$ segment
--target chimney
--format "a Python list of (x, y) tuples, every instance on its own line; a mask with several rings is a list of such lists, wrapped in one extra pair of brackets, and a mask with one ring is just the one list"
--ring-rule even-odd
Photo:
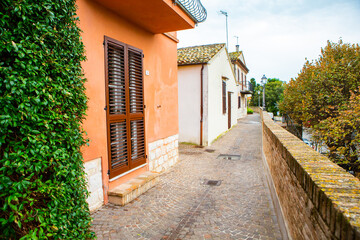
[(239, 45), (237, 43), (236, 48), (236, 52), (239, 52)]

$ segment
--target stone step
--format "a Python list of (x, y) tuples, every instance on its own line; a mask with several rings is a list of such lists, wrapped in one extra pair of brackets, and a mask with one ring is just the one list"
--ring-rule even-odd
[(124, 183), (109, 191), (108, 195), (109, 197), (109, 202), (115, 204), (123, 206), (130, 202), (157, 184), (159, 180), (159, 173), (153, 172), (148, 171)]

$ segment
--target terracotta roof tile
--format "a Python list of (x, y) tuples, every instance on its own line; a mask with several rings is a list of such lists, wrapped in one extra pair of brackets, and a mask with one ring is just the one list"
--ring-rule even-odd
[(237, 52), (233, 52), (229, 53), (229, 55), (232, 61), (236, 60), (241, 54), (243, 52), (241, 51)]
[(226, 44), (222, 43), (220, 44), (213, 44), (205, 45), (180, 48), (177, 51), (177, 59), (178, 65), (196, 64), (209, 62), (225, 45)]

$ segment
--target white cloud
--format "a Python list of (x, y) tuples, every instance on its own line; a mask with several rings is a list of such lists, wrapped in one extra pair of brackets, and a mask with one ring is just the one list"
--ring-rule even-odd
[(250, 70), (249, 77), (253, 77), (259, 80), (264, 73), (269, 77), (276, 77), (286, 81), (293, 77), (296, 77), (305, 62), (305, 58), (312, 59), (318, 58), (321, 48), (326, 45), (327, 40), (336, 42), (341, 38), (346, 42), (359, 43), (360, 37), (360, 0), (345, 0), (341, 1), (333, 0), (258, 0), (247, 1), (225, 0), (201, 0), (208, 11), (208, 19), (193, 30), (180, 31), (178, 35), (180, 40), (179, 47), (212, 43), (226, 42), (225, 27), (225, 16), (218, 14), (218, 10), (226, 10), (229, 14), (229, 45), (230, 51), (234, 51), (236, 42), (234, 35), (239, 36), (240, 49), (244, 51), (247, 66)]

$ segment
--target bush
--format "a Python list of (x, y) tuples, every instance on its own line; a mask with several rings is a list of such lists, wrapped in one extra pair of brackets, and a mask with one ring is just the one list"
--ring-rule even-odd
[(86, 189), (82, 158), (80, 148), (85, 142), (81, 125), (85, 115), (87, 98), (84, 92), (84, 78), (81, 71), (81, 63), (84, 59), (84, 49), (76, 22), (76, 8), (74, 0), (13, 1), (9, 0), (1, 0), (0, 5), (0, 80), (0, 206), (0, 239), (92, 239), (94, 234), (89, 231), (91, 220), (86, 199), (88, 193)]
[(254, 111), (250, 108), (247, 108), (247, 114), (253, 114)]

